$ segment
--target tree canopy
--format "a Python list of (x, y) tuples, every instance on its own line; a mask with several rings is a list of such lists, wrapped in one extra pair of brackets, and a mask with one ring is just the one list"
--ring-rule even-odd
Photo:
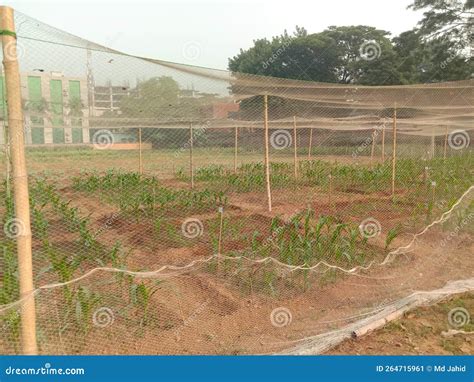
[(417, 28), (402, 33), (398, 36), (391, 38), (389, 32), (365, 25), (351, 26), (332, 26), (321, 32), (309, 34), (306, 29), (297, 26), (293, 34), (284, 33), (269, 40), (265, 38), (256, 40), (250, 49), (240, 50), (239, 54), (229, 59), (229, 71), (293, 79), (349, 84), (382, 85), (419, 83), (467, 79), (473, 72), (473, 62), (467, 50), (472, 39), (473, 25), (472, 10), (474, 6), (474, 0), (415, 0), (410, 9), (427, 9)]

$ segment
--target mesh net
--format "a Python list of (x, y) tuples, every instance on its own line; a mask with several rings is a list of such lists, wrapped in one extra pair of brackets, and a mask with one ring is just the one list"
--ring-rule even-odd
[(0, 278), (0, 353), (20, 353), (20, 311), (23, 303), (35, 296), (39, 347), (41, 354), (138, 354), (236, 354), (285, 352), (310, 337), (332, 342), (331, 333), (379, 313), (395, 301), (416, 291), (442, 288), (448, 281), (472, 278), (473, 157), (471, 145), (473, 112), (473, 81), (404, 86), (355, 86), (270, 78), (190, 66), (124, 54), (71, 35), (16, 12), (32, 224), (35, 291), (29, 296), (19, 297), (15, 239), (22, 223), (15, 218), (11, 187), (6, 102), (3, 77), (1, 110), (2, 182)]

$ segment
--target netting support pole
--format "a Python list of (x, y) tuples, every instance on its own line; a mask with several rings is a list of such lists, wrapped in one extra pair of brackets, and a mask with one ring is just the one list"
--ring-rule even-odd
[(270, 177), (270, 171), (269, 148), (269, 136), (268, 113), (268, 95), (264, 94), (264, 135), (265, 157), (265, 165), (266, 187), (267, 191), (268, 211), (271, 212), (272, 208), (271, 192)]
[(220, 221), (219, 222), (219, 233), (218, 242), (217, 261), (217, 271), (219, 270), (219, 266), (220, 258), (222, 254), (222, 243), (223, 223), (223, 206), (220, 206), (218, 209)]
[(190, 125), (190, 135), (189, 139), (190, 155), (190, 181), (191, 189), (194, 189), (194, 170), (193, 151), (193, 127), (191, 122)]
[[(4, 143), (5, 167), (5, 174), (6, 190), (6, 194), (9, 199), (11, 195), (11, 160), (9, 140), (7, 125), (3, 121), (4, 137)], [(6, 110), (6, 104), (4, 101), (3, 110)]]
[(296, 116), (294, 116), (293, 119), (293, 130), (294, 150), (294, 173), (295, 181), (298, 177), (298, 166), (297, 147), (297, 131)]
[(444, 144), (444, 148), (443, 157), (446, 161), (447, 156), (447, 152), (448, 136), (448, 126), (446, 126), (445, 135)]
[(383, 125), (382, 128), (382, 147), (381, 149), (382, 151), (381, 155), (382, 161), (383, 164), (385, 160), (385, 125)]
[(17, 228), (17, 246), (20, 298), (24, 299), (21, 305), (21, 342), (23, 354), (32, 355), (37, 355), (35, 302), (33, 293), (34, 289), (33, 279), (31, 234), (29, 196), (27, 170), (25, 155), (22, 104), (20, 76), (17, 58), (17, 49), (14, 20), (13, 9), (5, 6), (0, 6), (0, 29), (4, 32), (1, 36), (6, 87), (8, 119), (8, 124), (12, 165), (12, 176), (15, 211), (15, 224)]
[(312, 143), (313, 135), (313, 128), (310, 128), (309, 144), (308, 149), (308, 160), (312, 159), (311, 158)]
[(396, 168), (396, 160), (397, 128), (397, 107), (396, 102), (394, 106), (393, 119), (393, 134), (392, 155), (392, 179), (391, 190), (392, 200), (394, 199), (395, 193)]
[(434, 159), (435, 157), (435, 151), (436, 146), (435, 141), (435, 135), (434, 128), (432, 129), (431, 142), (431, 159)]
[(139, 148), (139, 174), (142, 175), (143, 173), (143, 167), (142, 148), (142, 129), (138, 127)]
[(235, 127), (234, 132), (234, 173), (237, 173), (237, 165), (238, 147), (238, 127)]
[(332, 199), (333, 187), (333, 183), (332, 174), (330, 173), (328, 177), (328, 182), (329, 180), (328, 187), (329, 187), (328, 192), (328, 199), (329, 209), (333, 210), (332, 209)]

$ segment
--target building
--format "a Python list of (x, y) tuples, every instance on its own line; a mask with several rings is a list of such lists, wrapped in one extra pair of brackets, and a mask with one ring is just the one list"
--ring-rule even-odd
[[(44, 73), (35, 71), (20, 74), (23, 100), (25, 132), (25, 140), (27, 145), (56, 144), (80, 144), (89, 143), (90, 139), (88, 120), (89, 111), (88, 106), (87, 84), (84, 78), (65, 77), (59, 72)], [(3, 72), (0, 78), (0, 117), (2, 122), (1, 126), (0, 143), (3, 144), (5, 136), (4, 130), (6, 113), (5, 86)]]

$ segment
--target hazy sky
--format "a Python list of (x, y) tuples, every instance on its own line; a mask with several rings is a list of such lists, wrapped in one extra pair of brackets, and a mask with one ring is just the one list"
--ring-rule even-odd
[(331, 25), (353, 25), (364, 24), (387, 30), (394, 35), (414, 27), (421, 17), (421, 13), (406, 9), (412, 0), (242, 0), (165, 0), (147, 1), (141, 0), (89, 1), (7, 0), (3, 2), (30, 16), (63, 30), (100, 44), (131, 54), (208, 67), (226, 69), (228, 58), (237, 54), (240, 48), (251, 47), (253, 39), (279, 35), (286, 29), (291, 33), (296, 25), (303, 26), (311, 33), (321, 31)]

